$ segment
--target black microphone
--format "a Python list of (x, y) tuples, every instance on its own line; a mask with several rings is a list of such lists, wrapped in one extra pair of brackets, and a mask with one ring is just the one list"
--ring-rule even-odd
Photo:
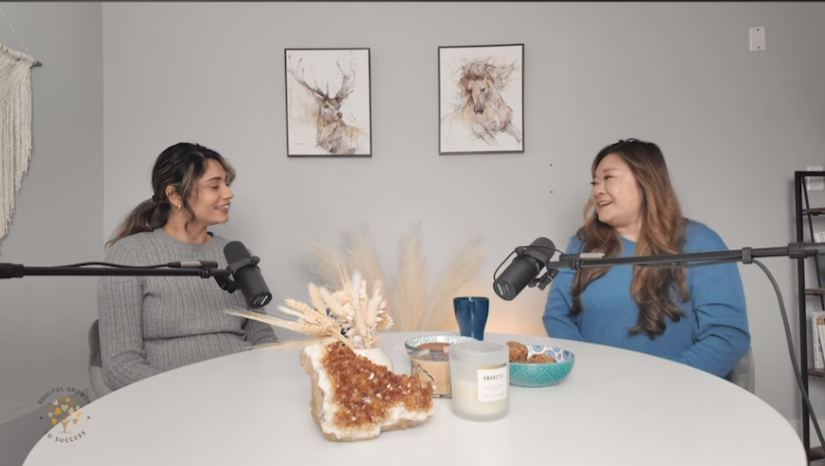
[(541, 290), (558, 274), (558, 269), (550, 269), (541, 277), (537, 278), (546, 264), (550, 261), (556, 250), (552, 241), (543, 237), (539, 237), (528, 246), (515, 248), (516, 256), (511, 263), (496, 280), (495, 276), (493, 287), (496, 294), (503, 299), (508, 301), (514, 299), (527, 285), (534, 286), (538, 285)]
[(227, 244), (224, 249), (224, 253), (228, 264), (228, 268), (232, 274), (235, 282), (240, 288), (250, 308), (260, 308), (271, 302), (272, 296), (262, 276), (257, 264), (260, 260), (257, 256), (251, 256), (246, 247), (241, 242), (233, 241)]

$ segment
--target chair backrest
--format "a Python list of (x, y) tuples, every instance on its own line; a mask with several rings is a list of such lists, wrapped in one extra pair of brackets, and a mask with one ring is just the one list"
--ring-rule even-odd
[(99, 326), (98, 320), (95, 320), (91, 326), (88, 334), (89, 352), (89, 363), (90, 393), (90, 397), (95, 400), (113, 391), (106, 383), (104, 379), (102, 364), (102, 359), (100, 347)]
[(98, 320), (95, 320), (91, 326), (88, 333), (89, 355), (89, 366), (102, 367), (102, 361), (100, 348), (99, 325)]
[(752, 349), (749, 347), (747, 352), (739, 360), (733, 369), (725, 378), (731, 382), (754, 394), (755, 390), (755, 375)]

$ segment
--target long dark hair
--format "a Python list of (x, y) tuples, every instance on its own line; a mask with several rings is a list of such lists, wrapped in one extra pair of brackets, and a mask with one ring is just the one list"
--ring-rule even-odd
[[(679, 254), (684, 246), (686, 221), (683, 217), (675, 191), (672, 186), (663, 154), (657, 144), (630, 139), (612, 144), (601, 150), (594, 159), (590, 174), (594, 174), (600, 162), (609, 154), (617, 154), (628, 164), (642, 192), (641, 227), (635, 251), (637, 255)], [(640, 309), (637, 324), (630, 329), (631, 334), (646, 332), (651, 339), (666, 330), (666, 317), (677, 322), (685, 315), (675, 300), (687, 301), (689, 297), (686, 281), (686, 268), (673, 268), (634, 267), (630, 293)], [(583, 251), (604, 253), (605, 257), (616, 257), (621, 253), (622, 243), (617, 229), (598, 220), (592, 200), (588, 199), (584, 209), (584, 225), (577, 231), (577, 236), (583, 243)], [(576, 273), (571, 289), (573, 301), (571, 313), (576, 314), (582, 310), (580, 296), (589, 283), (605, 274), (610, 267), (580, 268)]]
[(152, 180), (153, 196), (133, 209), (117, 229), (106, 245), (110, 245), (125, 237), (139, 232), (152, 231), (165, 225), (168, 220), (172, 206), (166, 194), (167, 187), (172, 186), (182, 199), (183, 206), (190, 216), (185, 225), (186, 228), (194, 218), (194, 213), (189, 205), (188, 200), (197, 181), (206, 172), (208, 158), (220, 163), (226, 171), (227, 183), (231, 182), (235, 176), (234, 169), (219, 153), (203, 146), (191, 143), (179, 143), (165, 149), (157, 158), (152, 171)]

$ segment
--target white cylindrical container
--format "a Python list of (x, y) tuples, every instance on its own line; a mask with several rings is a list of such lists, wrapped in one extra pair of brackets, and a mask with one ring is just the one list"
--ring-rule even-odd
[(457, 416), (474, 421), (493, 421), (505, 417), (509, 408), (509, 350), (507, 346), (486, 341), (469, 341), (451, 345), (449, 350), (451, 390), (451, 408)]

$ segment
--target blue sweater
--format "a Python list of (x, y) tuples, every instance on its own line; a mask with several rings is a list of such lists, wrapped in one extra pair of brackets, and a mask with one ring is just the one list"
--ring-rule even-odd
[[(575, 270), (561, 269), (551, 286), (543, 318), (545, 329), (550, 337), (590, 342), (633, 350), (680, 362), (721, 377), (727, 375), (749, 348), (750, 338), (742, 281), (736, 263), (721, 264), (688, 268), (687, 282), (690, 299), (681, 305), (685, 315), (678, 323), (666, 318), (666, 331), (652, 340), (646, 333), (630, 334), (629, 329), (636, 324), (639, 310), (629, 293), (632, 277), (632, 266), (614, 266), (606, 274), (590, 283), (581, 295), (582, 311), (576, 315), (570, 315), (572, 300), (570, 291)], [(687, 226), (684, 253), (723, 250), (728, 249), (717, 233), (701, 223), (690, 221)], [(634, 256), (636, 243), (622, 237), (622, 257)], [(582, 242), (574, 236), (567, 247), (566, 253), (580, 252)]]

